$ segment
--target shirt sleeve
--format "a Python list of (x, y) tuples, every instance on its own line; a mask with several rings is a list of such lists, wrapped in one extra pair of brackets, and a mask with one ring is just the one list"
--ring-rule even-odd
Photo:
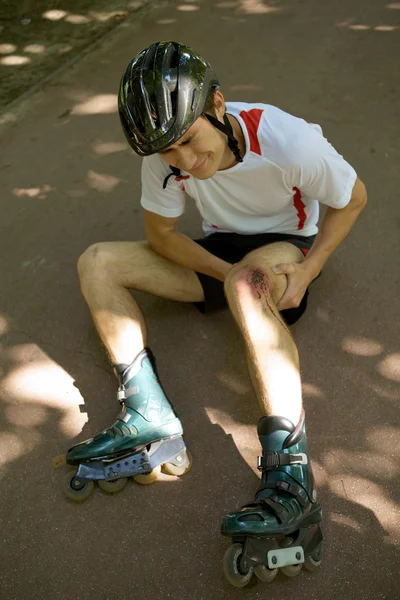
[(141, 196), (141, 204), (144, 209), (164, 217), (174, 218), (178, 217), (184, 213), (185, 207), (186, 195), (182, 186), (172, 175), (168, 180), (167, 186), (163, 190), (163, 183), (165, 179), (171, 172), (168, 166), (156, 155), (143, 158), (141, 174), (142, 191)]
[(345, 160), (316, 128), (309, 126), (308, 134), (301, 143), (296, 157), (295, 164), (291, 167), (292, 181), (292, 186), (297, 188), (307, 196), (333, 208), (340, 209), (345, 207), (350, 201), (353, 188), (357, 178), (357, 174), (351, 165)]
[(275, 130), (273, 136), (279, 149), (279, 158), (280, 166), (287, 172), (287, 182), (291, 189), (295, 187), (299, 189), (301, 193), (309, 198), (336, 209), (344, 208), (349, 203), (357, 175), (353, 168), (335, 149), (323, 135), (321, 127), (316, 124), (311, 124), (302, 119), (293, 116), (278, 109), (274, 109), (270, 119), (269, 127)]

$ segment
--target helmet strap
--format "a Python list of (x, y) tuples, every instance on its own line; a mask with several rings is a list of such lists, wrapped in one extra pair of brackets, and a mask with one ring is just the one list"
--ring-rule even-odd
[(206, 113), (202, 114), (208, 119), (211, 124), (228, 137), (228, 146), (233, 153), (237, 162), (243, 162), (243, 159), (240, 153), (238, 142), (234, 135), (232, 126), (228, 118), (226, 112), (223, 117), (224, 124), (214, 117)]
[[(243, 159), (240, 153), (238, 142), (234, 135), (232, 126), (228, 118), (226, 112), (223, 117), (225, 123), (223, 124), (217, 119), (209, 114), (203, 113), (210, 123), (228, 137), (228, 146), (233, 153), (237, 162), (243, 162)], [(181, 175), (180, 169), (170, 166), (171, 171), (164, 180), (163, 185), (163, 189), (166, 189), (168, 182), (169, 178), (173, 176), (180, 177)]]
[(168, 182), (169, 178), (173, 176), (178, 177), (182, 176), (181, 175), (181, 170), (176, 167), (169, 165), (170, 170), (171, 168), (171, 173), (168, 174), (165, 178), (163, 184), (163, 189), (166, 189)]

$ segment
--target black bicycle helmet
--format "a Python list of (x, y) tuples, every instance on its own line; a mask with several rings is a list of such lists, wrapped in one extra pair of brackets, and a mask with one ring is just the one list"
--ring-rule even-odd
[(228, 143), (238, 161), (242, 160), (240, 155), (237, 141), (234, 137), (232, 128), (225, 114), (224, 125), (213, 116), (203, 113), (210, 91), (219, 87), (217, 75), (211, 66), (191, 48), (175, 42), (157, 42), (140, 52), (129, 64), (122, 78), (119, 91), (118, 106), (122, 127), (129, 144), (138, 155), (145, 156), (160, 152), (180, 139), (200, 115), (204, 114), (212, 124), (228, 136)]

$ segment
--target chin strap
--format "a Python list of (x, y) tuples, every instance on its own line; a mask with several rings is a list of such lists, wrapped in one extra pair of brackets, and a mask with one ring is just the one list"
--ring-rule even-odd
[(170, 165), (169, 166), (170, 170), (171, 168), (171, 173), (168, 174), (165, 178), (163, 184), (163, 189), (166, 189), (168, 182), (169, 178), (173, 176), (177, 177), (177, 178), (181, 176), (181, 174), (180, 169), (177, 168)]
[(168, 181), (171, 176), (175, 176), (176, 180), (179, 181), (186, 179), (189, 179), (190, 177), (189, 175), (185, 176), (182, 176), (181, 173), (180, 169), (169, 165), (169, 169), (170, 168), (172, 172), (168, 174), (164, 180), (163, 185), (163, 189), (165, 189), (167, 185)]
[(243, 159), (240, 153), (238, 142), (234, 135), (232, 126), (228, 118), (226, 112), (223, 117), (225, 123), (223, 124), (217, 119), (209, 114), (203, 113), (210, 123), (228, 137), (228, 146), (233, 153), (237, 162), (243, 162)]
[[(204, 113), (202, 113), (208, 120), (211, 124), (228, 137), (228, 146), (233, 153), (237, 162), (243, 162), (243, 159), (240, 153), (238, 142), (234, 135), (232, 126), (228, 118), (226, 112), (223, 117), (225, 123), (223, 124), (217, 119), (211, 115)], [(180, 176), (182, 178), (180, 169), (170, 166), (171, 171), (164, 180), (163, 185), (163, 189), (166, 189), (168, 183), (169, 177), (175, 176), (179, 180)]]

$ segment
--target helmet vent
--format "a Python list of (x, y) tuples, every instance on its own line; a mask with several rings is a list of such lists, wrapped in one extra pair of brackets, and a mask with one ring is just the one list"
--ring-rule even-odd
[(147, 156), (161, 151), (180, 139), (204, 109), (209, 93), (218, 83), (216, 74), (210, 65), (192, 49), (176, 42), (157, 42), (140, 52), (127, 67), (121, 81), (118, 103), (121, 122), (126, 138), (133, 149), (141, 156)]
[(197, 89), (195, 89), (193, 90), (191, 106), (191, 110), (194, 111), (194, 108), (196, 103), (197, 93)]
[(177, 88), (175, 85), (175, 89), (170, 93), (171, 111), (171, 116), (176, 115), (177, 109), (178, 94), (177, 93)]
[(169, 55), (170, 61), (169, 65), (170, 69), (177, 69), (179, 65), (179, 46), (178, 48), (175, 44), (170, 47), (170, 53)]

